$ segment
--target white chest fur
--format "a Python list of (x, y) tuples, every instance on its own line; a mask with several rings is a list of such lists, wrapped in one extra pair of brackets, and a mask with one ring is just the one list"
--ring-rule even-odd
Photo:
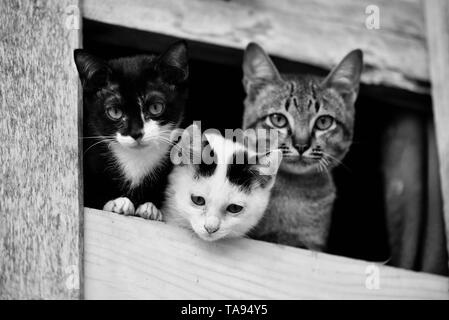
[(160, 165), (164, 158), (168, 149), (168, 145), (162, 144), (156, 144), (147, 146), (144, 148), (131, 148), (123, 146), (118, 143), (111, 144), (111, 149), (114, 155), (116, 162), (126, 181), (130, 183), (130, 188), (134, 188), (140, 184), (146, 176), (154, 174), (156, 169)]

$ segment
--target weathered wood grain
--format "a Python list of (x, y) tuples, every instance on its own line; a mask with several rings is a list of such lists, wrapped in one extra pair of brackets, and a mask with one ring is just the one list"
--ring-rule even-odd
[(0, 126), (0, 299), (75, 299), (80, 297), (79, 280), (81, 239), (80, 234), (80, 219), (82, 212), (80, 202), (78, 99), (78, 80), (73, 61), (73, 49), (79, 46), (79, 31), (68, 29), (66, 8), (70, 5), (79, 5), (77, 0), (22, 1), (18, 0), (7, 0), (0, 3)]
[(449, 81), (449, 2), (445, 0), (431, 0), (429, 1), (423, 1), (427, 32), (427, 40), (429, 53), (429, 57), (432, 91), (433, 109), (436, 129), (437, 143), (439, 155), (440, 170), (443, 198), (443, 204), (446, 227), (446, 237), (449, 253), (449, 150)]
[[(251, 41), (259, 42), (270, 54), (327, 68), (338, 63), (345, 54), (356, 47), (364, 50), (366, 67), (362, 80), (366, 83), (384, 84), (414, 91), (426, 92), (427, 88), (414, 80), (429, 80), (427, 60), (428, 56), (425, 39), (425, 31), (420, 0), (341, 0), (337, 1), (315, 0), (296, 1), (292, 0), (282, 0), (278, 1), (264, 0), (247, 1), (243, 0), (223, 1), (187, 0), (133, 0), (129, 1), (111, 0), (104, 1), (86, 0), (83, 3), (83, 16), (89, 19), (117, 25), (230, 47), (242, 49)], [(369, 29), (364, 25), (367, 18), (365, 11), (368, 5), (377, 5), (380, 10), (380, 29)]]
[(373, 274), (368, 267), (371, 263), (263, 242), (246, 239), (231, 240), (214, 243), (208, 243), (201, 240), (188, 231), (160, 222), (149, 221), (134, 217), (126, 217), (106, 212), (85, 208), (85, 299), (270, 299), (310, 299), (314, 298), (331, 299), (396, 299), (411, 298), (434, 299), (449, 299), (449, 280), (444, 277), (398, 269), (375, 264), (379, 269), (379, 289), (371, 289), (369, 276)]
[(448, 261), (448, 253), (446, 245), (446, 232), (441, 189), (441, 181), (438, 157), (438, 152), (436, 144), (435, 127), (434, 121), (430, 117), (427, 127), (427, 209), (424, 215), (425, 223), (422, 227), (424, 231), (420, 243), (421, 246), (420, 251), (422, 265), (420, 271), (435, 273), (445, 275), (449, 274), (449, 264), (445, 263)]

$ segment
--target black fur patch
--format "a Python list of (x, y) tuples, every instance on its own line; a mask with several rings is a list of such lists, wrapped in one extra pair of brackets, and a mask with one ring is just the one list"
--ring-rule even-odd
[(197, 165), (196, 170), (197, 174), (202, 177), (209, 177), (213, 175), (217, 166), (217, 164), (215, 163), (207, 164), (202, 162), (201, 164)]
[(290, 100), (288, 97), (285, 102), (285, 108), (287, 112), (290, 106)]
[(309, 111), (312, 104), (312, 100), (309, 100), (308, 103), (308, 109)]
[(233, 184), (237, 186), (242, 190), (247, 193), (248, 193), (255, 187), (259, 186), (264, 188), (271, 178), (271, 176), (260, 175), (256, 167), (257, 165), (254, 160), (250, 164), (247, 152), (239, 152), (233, 154), (232, 162), (228, 166), (226, 176), (229, 181)]
[(289, 92), (290, 97), (294, 95), (293, 94), (295, 90), (295, 86), (294, 82), (291, 82), (290, 85), (290, 94)]
[(317, 114), (321, 106), (319, 101), (315, 101), (315, 110)]
[(316, 89), (314, 84), (312, 82), (311, 84), (311, 90), (313, 99), (316, 100), (317, 98)]
[(296, 97), (291, 98), (293, 99), (294, 104), (297, 109), (299, 108), (299, 105), (297, 100)]
[(209, 155), (210, 157), (209, 159), (201, 158), (201, 163), (197, 165), (195, 167), (197, 175), (203, 177), (209, 177), (213, 175), (216, 169), (217, 165), (217, 156), (215, 152), (212, 148), (207, 140), (203, 140), (205, 141), (202, 141), (202, 146), (201, 151), (203, 155)]

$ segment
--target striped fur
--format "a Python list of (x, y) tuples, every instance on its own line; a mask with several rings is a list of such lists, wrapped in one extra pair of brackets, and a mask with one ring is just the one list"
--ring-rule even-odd
[(243, 82), (246, 93), (244, 117), (244, 128), (261, 128), (277, 130), (279, 138), (279, 147), (283, 152), (283, 159), (273, 191), (271, 200), (266, 215), (253, 234), (255, 238), (296, 246), (305, 247), (317, 250), (325, 250), (331, 219), (331, 213), (335, 196), (335, 189), (330, 170), (339, 164), (347, 153), (352, 142), (355, 112), (354, 105), (358, 92), (362, 63), (362, 54), (360, 50), (351, 51), (325, 79), (311, 76), (289, 75), (280, 74), (267, 54), (256, 44), (252, 43), (246, 48), (243, 66), (244, 75)]

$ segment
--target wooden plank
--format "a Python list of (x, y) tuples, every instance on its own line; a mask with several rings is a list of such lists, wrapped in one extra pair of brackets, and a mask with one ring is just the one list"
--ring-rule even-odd
[(81, 240), (80, 236), (81, 200), (79, 171), (78, 80), (73, 61), (73, 49), (79, 46), (79, 31), (68, 28), (76, 25), (67, 20), (77, 16), (74, 5), (79, 5), (77, 0), (51, 0), (47, 1), (2, 1), (0, 5), (0, 108), (2, 116), (0, 122), (0, 299), (76, 299), (80, 297), (79, 282)]
[[(247, 1), (243, 0), (223, 1), (187, 0), (109, 0), (105, 1), (85, 0), (83, 4), (83, 17), (97, 21), (142, 30), (160, 33), (213, 44), (242, 49), (251, 41), (257, 41), (271, 54), (281, 57), (322, 67), (329, 68), (339, 62), (346, 53), (355, 48), (364, 49), (366, 66), (362, 81), (371, 84), (384, 84), (414, 91), (427, 92), (427, 87), (414, 79), (427, 81), (429, 77), (428, 65), (422, 61), (427, 61), (428, 55), (424, 36), (425, 32), (420, 0), (342, 0), (338, 1), (310, 0), (301, 1), (283, 0), (277, 1), (263, 0)], [(377, 5), (380, 10), (380, 29), (369, 29), (364, 25), (367, 18), (365, 10), (368, 5)]]
[(446, 249), (446, 233), (444, 221), (444, 217), (441, 188), (441, 179), (439, 175), (439, 168), (438, 153), (436, 144), (435, 127), (434, 120), (430, 118), (427, 125), (427, 203), (427, 210), (424, 216), (425, 222), (423, 225), (423, 235), (421, 239), (421, 248), (420, 252), (422, 265), (420, 271), (435, 273), (445, 275), (449, 274), (448, 265), (445, 261), (448, 261), (448, 253)]
[(436, 130), (437, 142), (439, 157), (441, 182), (442, 186), (443, 202), (444, 213), (446, 228), (446, 240), (449, 253), (449, 150), (449, 131), (448, 127), (449, 119), (449, 92), (448, 88), (449, 78), (449, 2), (445, 0), (432, 0), (428, 1), (423, 1), (424, 7), (427, 32), (427, 39), (429, 54), (429, 59), (432, 89), (433, 107)]
[[(435, 299), (449, 299), (449, 280), (445, 277), (403, 270), (356, 260), (248, 239), (229, 240), (215, 243), (204, 242), (188, 231), (163, 223), (144, 220), (140, 218), (123, 216), (86, 208), (85, 215), (85, 298), (90, 299), (278, 299), (311, 299), (315, 298), (330, 299), (400, 299), (404, 298)], [(378, 271), (378, 290), (371, 278)]]

